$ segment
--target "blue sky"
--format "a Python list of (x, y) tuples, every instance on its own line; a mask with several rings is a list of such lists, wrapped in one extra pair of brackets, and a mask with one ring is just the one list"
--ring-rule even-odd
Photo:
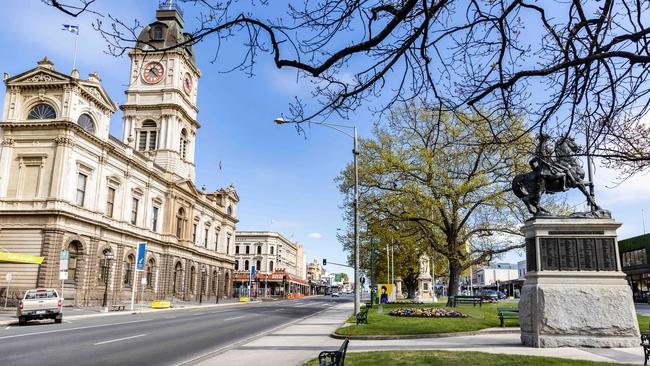
[[(205, 184), (209, 191), (233, 183), (241, 198), (238, 230), (273, 230), (302, 243), (310, 261), (315, 257), (335, 262), (344, 262), (346, 257), (336, 239), (337, 228), (344, 228), (340, 207), (342, 198), (333, 180), (351, 159), (352, 139), (331, 130), (315, 126), (307, 129), (307, 138), (301, 136), (290, 126), (277, 126), (271, 122), (287, 109), (294, 96), (308, 97), (309, 83), (296, 80), (294, 72), (275, 69), (268, 55), (261, 55), (256, 66), (254, 78), (249, 78), (241, 72), (222, 73), (234, 65), (242, 50), (236, 42), (226, 44), (219, 59), (213, 64), (214, 43), (208, 42), (196, 46), (198, 65), (202, 72), (198, 99), (200, 128), (197, 143), (197, 187)], [(3, 2), (3, 11), (0, 15), (0, 43), (5, 51), (0, 59), (0, 71), (14, 75), (34, 67), (37, 61), (46, 55), (54, 62), (56, 70), (69, 73), (72, 67), (74, 35), (61, 30), (61, 24), (80, 24), (79, 36), (77, 66), (82, 76), (94, 71), (98, 72), (106, 89), (117, 104), (123, 103), (129, 68), (128, 56), (117, 58), (105, 54), (104, 40), (92, 29), (91, 24), (97, 17), (92, 15), (74, 19), (45, 6), (38, 0)], [(624, 224), (619, 233), (621, 238), (643, 234), (641, 210), (648, 207), (648, 175), (635, 177), (612, 189), (616, 173), (598, 167), (596, 195), (601, 205), (611, 210), (615, 218)], [(153, 20), (158, 1), (99, 0), (95, 8), (103, 13), (109, 5), (112, 15), (122, 19), (139, 19), (143, 24)], [(361, 136), (368, 136), (376, 117), (367, 111), (373, 106), (368, 104), (347, 121), (329, 120), (338, 123), (356, 123)], [(119, 111), (112, 118), (110, 131), (121, 138), (122, 122)], [(194, 26), (192, 7), (185, 5), (186, 29)], [(509, 253), (503, 260), (518, 261), (522, 253)], [(581, 198), (573, 193), (569, 198), (572, 204), (580, 206)], [(339, 271), (343, 268), (330, 266), (330, 270)], [(650, 230), (650, 216), (646, 221)], [(219, 170), (219, 161), (224, 169)]]

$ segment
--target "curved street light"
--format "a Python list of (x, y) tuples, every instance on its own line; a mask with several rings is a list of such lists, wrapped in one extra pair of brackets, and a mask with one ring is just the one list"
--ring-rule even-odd
[[(358, 154), (359, 156), (358, 145), (357, 130), (356, 126), (352, 126), (337, 124), (322, 122), (314, 122), (310, 121), (309, 124), (321, 125), (335, 130), (346, 135), (347, 136), (353, 138), (354, 143), (352, 152), (354, 160), (354, 229), (355, 251), (354, 255), (355, 259), (354, 268), (355, 287), (354, 296), (354, 314), (358, 313), (360, 310), (360, 292), (359, 249), (359, 213), (358, 206), (359, 202), (358, 181)], [(300, 122), (287, 120), (281, 118), (274, 119), (274, 123), (279, 125), (284, 124), (296, 124)], [(343, 129), (353, 129), (353, 134), (348, 133)]]

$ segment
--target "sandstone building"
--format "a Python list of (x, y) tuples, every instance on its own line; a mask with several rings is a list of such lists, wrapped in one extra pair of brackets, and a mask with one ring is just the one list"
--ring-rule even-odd
[[(76, 69), (68, 75), (56, 70), (46, 57), (34, 68), (14, 76), (5, 75), (6, 91), (0, 128), (0, 250), (46, 257), (41, 265), (0, 262), (0, 277), (9, 271), (13, 275), (11, 296), (21, 296), (24, 289), (38, 287), (59, 287), (59, 251), (69, 249), (68, 275), (64, 293), (68, 304), (95, 305), (101, 303), (107, 282), (109, 303), (118, 303), (130, 298), (134, 282), (138, 287), (138, 296), (148, 299), (196, 300), (203, 289), (203, 298), (232, 295), (238, 196), (233, 186), (210, 192), (195, 187), (195, 140), (200, 125), (197, 119), (197, 86), (200, 75), (191, 46), (164, 52), (131, 51), (125, 103), (119, 107), (123, 112), (123, 140), (109, 135), (109, 120), (118, 107), (106, 93), (96, 73), (83, 80)], [(139, 44), (145, 49), (170, 47), (185, 40), (182, 15), (178, 9), (161, 9), (156, 12), (156, 21), (145, 27), (139, 37)], [(134, 274), (135, 249), (139, 241), (148, 243), (144, 270)], [(143, 277), (147, 281), (142, 294), (139, 289)], [(106, 259), (109, 253), (115, 258), (111, 262)]]

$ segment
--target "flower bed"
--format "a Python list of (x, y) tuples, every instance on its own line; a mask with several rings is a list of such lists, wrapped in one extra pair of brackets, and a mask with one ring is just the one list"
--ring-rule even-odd
[(404, 317), (416, 317), (439, 318), (465, 318), (468, 316), (460, 312), (454, 310), (450, 310), (442, 308), (405, 308), (401, 309), (397, 309), (390, 312), (389, 315), (393, 316)]

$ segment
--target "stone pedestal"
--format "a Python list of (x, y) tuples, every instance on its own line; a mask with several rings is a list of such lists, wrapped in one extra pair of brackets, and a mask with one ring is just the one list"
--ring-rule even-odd
[(426, 255), (422, 255), (419, 259), (419, 274), (417, 279), (418, 281), (418, 289), (415, 300), (418, 302), (427, 303), (431, 303), (435, 301), (435, 295), (432, 283), (433, 283), (433, 279), (430, 273), (430, 258)]
[(631, 290), (621, 270), (616, 232), (620, 225), (611, 219), (565, 218), (540, 218), (528, 220), (522, 229), (526, 239), (527, 272), (519, 301), (521, 340), (524, 345), (543, 348), (568, 346), (575, 347), (636, 347), (639, 343), (639, 330)]
[(404, 299), (404, 297), (402, 291), (402, 281), (401, 277), (397, 277), (395, 280), (396, 290), (396, 299)]

